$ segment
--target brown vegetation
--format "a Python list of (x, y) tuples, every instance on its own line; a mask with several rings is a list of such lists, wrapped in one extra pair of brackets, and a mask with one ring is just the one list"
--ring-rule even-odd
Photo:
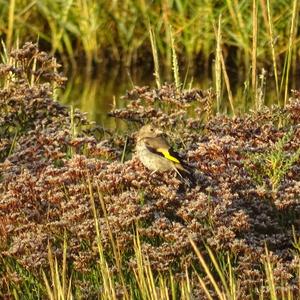
[[(136, 265), (133, 255), (133, 240), (137, 229), (142, 242), (142, 252), (148, 256), (154, 271), (166, 272), (171, 268), (176, 276), (181, 276), (186, 267), (190, 268), (197, 260), (188, 238), (194, 240), (202, 253), (206, 253), (205, 244), (225, 259), (229, 253), (240, 289), (240, 299), (245, 299), (249, 292), (264, 285), (265, 277), (262, 264), (266, 256), (265, 245), (270, 250), (276, 283), (297, 290), (297, 269), (299, 265), (299, 254), (293, 244), (292, 227), (298, 237), (300, 233), (300, 176), (299, 161), (300, 133), (300, 92), (295, 92), (287, 108), (265, 108), (261, 111), (234, 118), (223, 116), (211, 117), (215, 94), (211, 91), (179, 91), (172, 85), (165, 85), (159, 90), (146, 87), (134, 89), (127, 94), (128, 103), (125, 109), (113, 111), (110, 115), (126, 120), (130, 129), (127, 138), (102, 129), (91, 123), (79, 111), (71, 115), (68, 109), (53, 101), (52, 88), (54, 84), (62, 84), (64, 80), (55, 70), (57, 66), (54, 60), (31, 44), (26, 44), (23, 49), (12, 53), (14, 64), (9, 63), (0, 66), (2, 85), (0, 92), (0, 145), (1, 149), (0, 198), (0, 247), (2, 260), (12, 258), (25, 268), (36, 274), (48, 266), (48, 243), (52, 248), (54, 255), (61, 257), (63, 236), (67, 233), (68, 257), (70, 268), (81, 273), (90, 272), (98, 258), (94, 219), (91, 207), (91, 187), (98, 214), (102, 240), (108, 259), (112, 253), (110, 231), (121, 252), (125, 272)], [(120, 162), (126, 140), (128, 154), (133, 150), (134, 132), (138, 127), (136, 122), (150, 122), (163, 128), (169, 134), (172, 144), (187, 157), (188, 162), (195, 168), (198, 181), (194, 188), (186, 187), (174, 172), (153, 175), (133, 156), (124, 163)], [(272, 166), (269, 162), (277, 152), (281, 154), (276, 166), (285, 172), (279, 175), (279, 181), (272, 180), (277, 173), (267, 172)], [(8, 279), (18, 282), (19, 276), (13, 277), (4, 268), (0, 270), (0, 288), (6, 291)], [(203, 294), (195, 285), (195, 296)], [(89, 287), (89, 294), (98, 293)], [(33, 67), (34, 60), (38, 67), (35, 72)], [(84, 289), (84, 284), (78, 280), (78, 285)], [(101, 203), (102, 199), (105, 204), (105, 211)]]

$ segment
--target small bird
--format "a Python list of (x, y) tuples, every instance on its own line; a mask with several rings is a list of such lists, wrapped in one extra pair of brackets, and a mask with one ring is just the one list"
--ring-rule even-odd
[(163, 172), (170, 170), (175, 170), (182, 178), (182, 175), (190, 175), (191, 171), (189, 167), (183, 162), (176, 152), (174, 152), (163, 135), (163, 132), (158, 129), (151, 124), (147, 124), (142, 127), (138, 132), (137, 136), (136, 151), (138, 157), (145, 167), (152, 171), (152, 174), (158, 171)]

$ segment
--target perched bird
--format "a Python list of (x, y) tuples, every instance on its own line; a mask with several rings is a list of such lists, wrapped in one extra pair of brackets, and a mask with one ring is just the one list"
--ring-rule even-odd
[(191, 170), (182, 160), (177, 153), (173, 151), (167, 141), (164, 137), (162, 131), (150, 124), (146, 124), (138, 132), (137, 137), (136, 148), (136, 152), (139, 159), (143, 164), (146, 167), (154, 173), (158, 171), (163, 172), (170, 170), (175, 170), (182, 178), (182, 175), (187, 175), (191, 174)]

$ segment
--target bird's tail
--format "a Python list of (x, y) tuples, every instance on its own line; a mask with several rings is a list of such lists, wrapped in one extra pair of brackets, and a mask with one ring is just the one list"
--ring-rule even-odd
[(185, 163), (180, 163), (182, 164), (177, 164), (174, 168), (177, 173), (188, 185), (188, 186), (193, 187), (196, 185), (196, 180), (194, 172), (194, 170), (192, 167)]

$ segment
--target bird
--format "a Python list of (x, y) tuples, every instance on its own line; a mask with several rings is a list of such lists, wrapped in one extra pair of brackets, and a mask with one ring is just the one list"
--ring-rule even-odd
[(151, 174), (158, 172), (165, 172), (171, 170), (175, 170), (180, 176), (187, 175), (187, 176), (191, 175), (191, 169), (179, 156), (171, 147), (165, 137), (163, 131), (159, 130), (158, 128), (151, 124), (146, 124), (138, 131), (136, 139), (136, 150), (137, 156), (144, 166), (152, 172)]

